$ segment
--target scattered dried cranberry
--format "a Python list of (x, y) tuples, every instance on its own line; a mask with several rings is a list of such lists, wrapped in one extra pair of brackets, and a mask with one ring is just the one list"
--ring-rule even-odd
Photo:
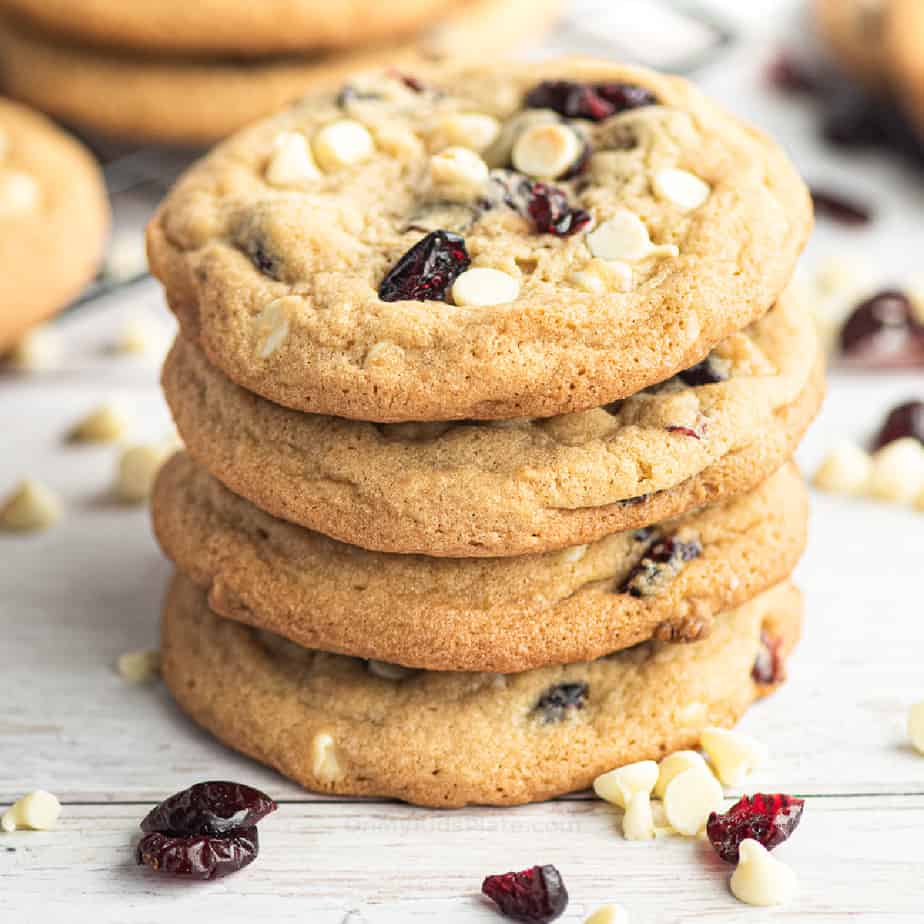
[(840, 194), (813, 187), (811, 193), (814, 206), (816, 213), (844, 225), (851, 226), (862, 226), (867, 224), (872, 220), (873, 214), (871, 209), (866, 205)]
[(381, 301), (392, 302), (406, 300), (426, 301), (431, 300), (445, 301), (447, 293), (455, 279), (470, 266), (470, 261), (464, 240), (460, 235), (444, 230), (436, 230), (427, 235), (403, 255), (382, 281), (378, 294)]
[(252, 827), (277, 808), (277, 804), (265, 794), (251, 787), (242, 784), (218, 781), (199, 783), (166, 799), (153, 809), (142, 821), (140, 827), (143, 832), (165, 832), (197, 834), (222, 835), (236, 829)]
[(728, 863), (738, 863), (739, 846), (744, 839), (754, 839), (770, 850), (787, 840), (800, 822), (804, 806), (804, 800), (784, 794), (767, 794), (759, 793), (749, 797), (744, 796), (724, 814), (712, 813), (707, 823), (707, 836), (721, 858)]
[(819, 90), (819, 76), (815, 70), (789, 53), (782, 51), (771, 62), (767, 72), (767, 78), (771, 86), (784, 92), (796, 94), (813, 94)]
[(584, 84), (565, 80), (542, 82), (527, 93), (524, 103), (526, 108), (539, 109), (550, 109), (568, 118), (583, 118), (598, 122), (620, 112), (658, 103), (651, 91), (638, 85), (619, 83)]
[(546, 690), (539, 699), (534, 707), (534, 711), (541, 714), (542, 722), (548, 724), (561, 721), (568, 715), (569, 711), (582, 709), (586, 701), (588, 690), (588, 684), (581, 682), (572, 682), (555, 685)]
[(155, 831), (145, 835), (137, 845), (136, 858), (139, 865), (146, 865), (155, 871), (181, 877), (205, 880), (219, 878), (239, 870), (253, 862), (260, 850), (256, 826), (236, 830), (224, 836), (218, 837), (205, 834), (173, 835)]
[(568, 894), (558, 870), (553, 865), (544, 865), (517, 872), (488, 876), (483, 881), (482, 892), (495, 902), (503, 915), (517, 921), (542, 923), (553, 921), (563, 913), (568, 903)]
[(911, 303), (907, 296), (897, 290), (885, 290), (860, 303), (854, 310), (840, 331), (840, 347), (846, 358), (872, 368), (898, 368), (924, 364), (924, 326), (915, 318)]
[(755, 683), (763, 685), (771, 685), (781, 682), (784, 678), (784, 664), (782, 656), (782, 637), (772, 637), (765, 631), (761, 631), (760, 647), (752, 669), (752, 677)]
[(538, 233), (550, 233), (560, 237), (569, 236), (578, 232), (591, 221), (591, 215), (583, 209), (573, 209), (568, 201), (567, 195), (560, 189), (542, 182), (531, 183), (527, 205), (528, 213)]
[(641, 559), (618, 588), (618, 592), (627, 593), (635, 597), (645, 597), (655, 594), (680, 572), (686, 563), (698, 557), (702, 552), (702, 545), (696, 537), (684, 542), (676, 537), (667, 537), (653, 542), (645, 552)]
[(890, 411), (873, 442), (873, 451), (879, 449), (891, 442), (906, 437), (913, 437), (924, 444), (924, 401), (918, 400), (912, 400), (897, 406)]
[(726, 381), (728, 376), (721, 366), (720, 362), (710, 355), (695, 365), (679, 373), (678, 376), (687, 386), (694, 387)]

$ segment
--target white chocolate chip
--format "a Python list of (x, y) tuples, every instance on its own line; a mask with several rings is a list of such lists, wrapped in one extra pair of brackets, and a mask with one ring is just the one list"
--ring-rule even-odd
[(165, 345), (163, 330), (160, 326), (143, 317), (137, 317), (127, 320), (119, 332), (113, 346), (113, 351), (118, 354), (134, 354), (139, 355), (161, 351)]
[(520, 135), (530, 127), (542, 124), (558, 123), (560, 118), (556, 112), (547, 109), (523, 110), (514, 116), (503, 125), (497, 138), (484, 152), (484, 158), (491, 168), (500, 168), (509, 165), (513, 148)]
[(290, 320), (293, 309), (291, 297), (282, 297), (272, 300), (255, 319), (255, 334), (260, 342), (256, 352), (260, 359), (267, 359), (273, 355), (285, 341), (290, 331)]
[(48, 325), (40, 325), (30, 329), (19, 339), (6, 356), (6, 361), (11, 368), (26, 372), (34, 372), (53, 368), (58, 362), (61, 351), (60, 339), (55, 331)]
[(589, 249), (594, 256), (607, 261), (618, 261), (630, 263), (638, 262), (650, 256), (677, 256), (679, 252), (675, 245), (653, 245), (647, 227), (635, 213), (622, 208), (611, 218), (603, 222), (588, 234), (586, 238)]
[(654, 833), (656, 838), (663, 837), (675, 836), (679, 834), (670, 824), (667, 818), (666, 811), (662, 801), (652, 801), (652, 812), (654, 827)]
[(62, 512), (59, 498), (42, 483), (32, 479), (26, 479), (19, 484), (0, 506), (0, 529), (20, 531), (35, 531), (47, 529), (59, 520)]
[(668, 784), (681, 772), (691, 769), (704, 769), (710, 772), (702, 755), (695, 751), (687, 750), (682, 750), (673, 753), (664, 758), (658, 766), (658, 777), (653, 791), (656, 798), (663, 799)]
[(684, 211), (693, 211), (705, 203), (711, 192), (709, 185), (692, 173), (678, 168), (663, 168), (654, 175), (653, 184), (656, 193)]
[(610, 261), (597, 258), (593, 258), (581, 269), (571, 274), (571, 281), (577, 286), (593, 294), (601, 294), (607, 290), (624, 291), (630, 291), (632, 283), (632, 269), (627, 263), (620, 261)]
[(514, 167), (522, 173), (535, 177), (546, 179), (555, 179), (562, 175), (579, 160), (584, 148), (582, 140), (572, 128), (560, 123), (546, 123), (532, 126), (521, 133), (512, 150), (512, 160)]
[(112, 404), (103, 404), (92, 411), (74, 425), (68, 434), (69, 441), (83, 443), (105, 443), (117, 441), (123, 434), (127, 428), (127, 420), (123, 412)]
[(726, 729), (715, 727), (702, 729), (700, 741), (701, 747), (706, 753), (721, 783), (727, 786), (738, 786), (749, 773), (765, 762), (767, 755), (765, 746), (751, 737)]
[(489, 173), (487, 165), (478, 154), (467, 148), (457, 146), (447, 148), (432, 156), (430, 160), (430, 178), (434, 189), (441, 199), (453, 202), (467, 202), (474, 199), (487, 181)]
[(454, 113), (441, 118), (430, 140), (431, 149), (437, 150), (452, 146), (460, 146), (481, 153), (493, 144), (500, 134), (501, 129), (499, 121), (488, 114), (472, 113)]
[(924, 754), (924, 700), (913, 705), (909, 710), (907, 723), (909, 739), (919, 753)]
[(399, 360), (403, 354), (403, 349), (396, 344), (390, 341), (378, 341), (369, 348), (364, 358), (364, 366), (383, 366), (388, 364), (392, 360)]
[(59, 800), (52, 794), (43, 790), (35, 790), (16, 801), (3, 815), (0, 821), (0, 827), (4, 831), (10, 833), (18, 829), (45, 830), (50, 830), (54, 828), (60, 815), (61, 807)]
[(374, 125), (370, 128), (377, 148), (394, 158), (403, 163), (410, 163), (416, 161), (424, 155), (424, 145), (415, 133), (399, 123), (385, 122)]
[(519, 294), (520, 284), (518, 280), (506, 273), (492, 268), (476, 267), (463, 272), (455, 281), (451, 290), (455, 305), (483, 307), (509, 303), (515, 300)]
[(125, 652), (117, 659), (117, 670), (121, 677), (128, 682), (134, 684), (146, 683), (154, 679), (160, 674), (161, 653), (155, 649)]
[(694, 836), (704, 828), (711, 813), (722, 809), (724, 796), (720, 784), (708, 769), (692, 767), (677, 774), (666, 787), (663, 802), (666, 817), (670, 826), (683, 835)]
[(862, 493), (867, 486), (872, 468), (872, 458), (865, 450), (853, 443), (844, 441), (831, 449), (813, 476), (813, 485), (821, 490), (833, 493), (853, 495)]
[(608, 904), (596, 910), (585, 920), (584, 924), (630, 924), (629, 914), (623, 906), (616, 904)]
[(562, 553), (562, 562), (569, 564), (573, 564), (582, 560), (585, 556), (588, 549), (588, 545), (584, 545), (576, 546), (566, 549)]
[(873, 454), (871, 469), (868, 482), (869, 495), (879, 499), (906, 504), (912, 503), (924, 489), (924, 447), (915, 437), (904, 437), (887, 444)]
[(175, 451), (175, 447), (161, 444), (142, 444), (126, 448), (119, 458), (113, 492), (118, 499), (127, 503), (140, 503), (146, 500), (150, 494), (158, 472), (163, 464)]
[(305, 136), (298, 132), (282, 132), (274, 140), (273, 151), (265, 171), (265, 179), (273, 186), (286, 188), (302, 186), (320, 178), (321, 174), (315, 162)]
[(416, 673), (414, 670), (406, 667), (388, 662), (371, 659), (367, 663), (370, 673), (382, 679), (394, 681), (401, 680)]
[(626, 840), (636, 841), (643, 840), (652, 840), (655, 836), (655, 829), (650, 798), (648, 792), (640, 791), (631, 794), (622, 822), (623, 834)]
[(337, 757), (333, 737), (328, 733), (322, 732), (315, 735), (312, 744), (312, 770), (315, 777), (323, 783), (335, 782), (343, 777), (343, 771)]
[(344, 119), (330, 123), (319, 130), (313, 141), (313, 149), (316, 160), (325, 171), (332, 172), (347, 166), (359, 164), (370, 158), (375, 150), (374, 140), (365, 126), (354, 120)]
[(585, 270), (580, 270), (572, 273), (570, 277), (570, 281), (579, 288), (591, 294), (598, 295), (602, 294), (607, 290), (602, 278), (598, 274)]
[(147, 272), (148, 266), (145, 245), (144, 235), (138, 231), (134, 233), (124, 231), (113, 238), (110, 244), (103, 269), (104, 274), (108, 280), (119, 282), (130, 280), (143, 275)]
[(626, 808), (632, 796), (639, 792), (650, 795), (658, 778), (658, 766), (654, 761), (646, 760), (622, 766), (601, 775), (594, 780), (593, 788), (599, 797), (622, 808)]
[(34, 176), (16, 170), (0, 170), (0, 218), (8, 218), (22, 215), (34, 211), (38, 204), (40, 197), (40, 188)]
[(756, 840), (748, 838), (742, 841), (739, 847), (739, 862), (730, 879), (730, 888), (734, 896), (741, 902), (755, 906), (773, 906), (787, 903), (793, 899), (797, 891), (797, 882), (795, 874), (791, 868), (775, 858)]

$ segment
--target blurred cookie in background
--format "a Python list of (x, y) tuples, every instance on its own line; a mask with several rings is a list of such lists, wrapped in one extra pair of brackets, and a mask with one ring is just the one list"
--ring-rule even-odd
[[(817, 28), (837, 64), (850, 76), (871, 88), (881, 88), (886, 84), (887, 56), (885, 39), (887, 12), (890, 0), (813, 0), (813, 12)], [(918, 0), (911, 0), (917, 6)]]
[(0, 353), (7, 351), (28, 328), (62, 309), (95, 276), (102, 256), (109, 227), (109, 207), (102, 175), (90, 152), (44, 117), (19, 104), (0, 98)]
[(887, 44), (892, 67), (895, 91), (908, 116), (920, 137), (924, 138), (924, 0), (891, 0), (887, 26)]
[[(111, 52), (59, 40), (7, 20), (0, 31), (0, 70), (6, 92), (67, 122), (112, 138), (191, 145), (209, 144), (313, 91), (340, 82), (346, 74), (362, 69), (389, 66), (408, 68), (448, 57), (505, 53), (539, 39), (562, 12), (564, 0), (473, 0), (455, 7), (451, 16), (410, 39), (334, 52), (315, 50), (308, 53), (255, 59), (235, 57), (173, 57)], [(284, 32), (289, 26), (281, 19), (278, 28)], [(358, 32), (354, 37), (360, 43), (364, 35)]]

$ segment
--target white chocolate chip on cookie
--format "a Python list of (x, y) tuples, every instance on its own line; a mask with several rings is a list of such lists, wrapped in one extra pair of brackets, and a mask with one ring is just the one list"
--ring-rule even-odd
[(831, 448), (812, 478), (814, 486), (826, 492), (851, 495), (861, 494), (868, 484), (872, 467), (872, 459), (867, 452), (855, 444), (845, 441)]
[(904, 437), (887, 444), (873, 454), (871, 469), (868, 482), (868, 489), (871, 496), (883, 500), (906, 504), (912, 503), (924, 489), (924, 447), (915, 437)]
[(690, 750), (683, 750), (672, 753), (663, 759), (658, 766), (658, 777), (654, 789), (654, 797), (663, 799), (667, 786), (681, 772), (691, 769), (702, 769), (710, 772), (704, 758), (698, 752)]
[(755, 906), (773, 906), (787, 903), (795, 896), (797, 889), (797, 882), (795, 874), (791, 868), (771, 855), (757, 840), (746, 838), (739, 845), (739, 862), (730, 879), (730, 888), (734, 896), (741, 902)]
[(290, 318), (292, 311), (292, 302), (291, 297), (282, 297), (269, 302), (255, 320), (255, 332), (259, 342), (257, 354), (260, 359), (267, 359), (273, 355), (285, 341), (288, 336), (290, 328)]
[(439, 198), (453, 202), (468, 202), (474, 199), (487, 181), (489, 174), (487, 165), (478, 154), (468, 148), (456, 146), (447, 148), (432, 156), (430, 160), (430, 176), (432, 185)]
[(53, 794), (43, 790), (35, 790), (16, 801), (3, 815), (0, 821), (0, 827), (5, 832), (10, 833), (19, 829), (26, 829), (42, 831), (54, 829), (62, 808), (59, 801)]
[(706, 753), (720, 781), (726, 786), (738, 786), (749, 773), (765, 762), (767, 755), (765, 746), (751, 737), (726, 729), (715, 727), (703, 729), (700, 740), (701, 746)]
[(638, 262), (654, 255), (677, 256), (679, 252), (675, 245), (653, 245), (648, 230), (643, 221), (634, 213), (626, 209), (621, 209), (611, 218), (603, 222), (588, 234), (586, 238), (589, 249), (594, 256), (607, 261)]
[(39, 202), (40, 196), (40, 188), (34, 177), (24, 172), (12, 170), (0, 170), (0, 219), (19, 216), (35, 210)]
[(560, 177), (578, 162), (584, 149), (583, 141), (572, 128), (560, 123), (549, 123), (532, 126), (521, 134), (514, 145), (512, 152), (512, 160), (514, 167), (522, 173), (542, 179), (554, 179)]
[(513, 302), (519, 294), (520, 284), (518, 280), (508, 274), (496, 269), (484, 267), (474, 267), (462, 273), (455, 281), (451, 291), (455, 305), (485, 307)]
[(267, 165), (265, 173), (266, 180), (273, 186), (286, 188), (304, 185), (320, 178), (321, 174), (315, 162), (305, 136), (298, 132), (282, 132), (274, 139), (273, 152)]
[(111, 404), (103, 404), (92, 411), (75, 424), (68, 434), (68, 440), (72, 442), (87, 443), (105, 443), (117, 441), (123, 434), (127, 428), (127, 420), (123, 412), (117, 407)]
[(658, 779), (658, 764), (651, 760), (645, 760), (622, 766), (599, 776), (594, 780), (593, 788), (599, 797), (622, 808), (626, 808), (632, 796), (638, 793), (650, 795)]
[(49, 528), (59, 520), (61, 515), (61, 504), (59, 498), (42, 483), (32, 479), (26, 479), (19, 484), (0, 506), (0, 529), (15, 531), (36, 531)]
[(453, 113), (442, 118), (430, 138), (431, 150), (440, 150), (446, 147), (459, 146), (481, 153), (493, 144), (500, 134), (500, 123), (493, 116), (479, 113)]
[(671, 827), (680, 833), (689, 836), (694, 836), (704, 828), (709, 817), (712, 812), (721, 810), (724, 798), (722, 787), (709, 770), (704, 766), (700, 768), (692, 767), (677, 774), (665, 788), (663, 803), (666, 817)]
[(320, 782), (335, 782), (343, 777), (343, 770), (337, 757), (333, 737), (328, 733), (323, 732), (316, 734), (312, 742), (312, 772)]
[(656, 192), (659, 196), (675, 205), (683, 211), (692, 211), (704, 204), (710, 195), (710, 188), (708, 184), (692, 173), (678, 168), (663, 168), (656, 173), (653, 178), (653, 185)]
[(323, 170), (330, 172), (349, 166), (361, 163), (370, 158), (375, 150), (375, 143), (369, 131), (359, 122), (348, 118), (330, 123), (319, 130), (313, 141), (314, 156)]
[(149, 496), (158, 472), (163, 464), (175, 451), (175, 447), (157, 444), (143, 444), (126, 448), (119, 459), (113, 491), (118, 500), (128, 503), (141, 503)]

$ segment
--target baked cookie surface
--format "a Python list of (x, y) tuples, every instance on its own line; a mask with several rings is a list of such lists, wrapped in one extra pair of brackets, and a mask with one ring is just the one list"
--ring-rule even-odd
[(149, 257), (184, 330), (233, 381), (282, 405), (313, 412), (379, 422), (548, 416), (595, 407), (632, 394), (702, 360), (721, 340), (765, 314), (786, 286), (811, 225), (811, 207), (803, 183), (777, 146), (717, 108), (684, 81), (614, 64), (570, 60), (497, 69), (438, 69), (402, 76), (360, 75), (335, 92), (318, 95), (226, 142), (180, 180), (148, 227)]
[(338, 794), (388, 796), (423, 805), (451, 807), (472, 803), (507, 805), (541, 800), (589, 786), (595, 776), (616, 766), (696, 746), (703, 727), (734, 724), (754, 699), (771, 688), (754, 680), (755, 662), (769, 648), (780, 666), (798, 639), (802, 604), (793, 585), (781, 584), (746, 605), (722, 615), (709, 638), (689, 645), (650, 642), (596, 661), (506, 675), (491, 673), (407, 672), (338, 655), (314, 652), (214, 615), (208, 608), (204, 592), (178, 575), (165, 601), (161, 662), (165, 682), (184, 711), (226, 744), (272, 766), (309, 789)]
[(162, 469), (152, 499), (152, 519), (161, 546), (181, 572), (208, 591), (209, 606), (219, 615), (280, 634), (303, 646), (433, 670), (521, 671), (550, 664), (590, 660), (650, 639), (691, 642), (708, 634), (718, 614), (752, 598), (790, 575), (805, 545), (807, 494), (796, 468), (789, 464), (750, 494), (647, 529), (633, 530), (560, 552), (500, 559), (449, 559), (367, 552), (270, 517), (227, 490), (184, 454), (178, 454)]
[(189, 340), (178, 339), (164, 367), (163, 386), (177, 426), (192, 456), (234, 491), (277, 516), (365, 548), (443, 556), (513, 555), (577, 544), (623, 528), (620, 517), (637, 517), (648, 498), (677, 489), (740, 449), (769, 438), (784, 408), (813, 396), (813, 367), (820, 361), (809, 317), (794, 301), (785, 300), (761, 321), (727, 338), (702, 363), (664, 383), (609, 406), (552, 418), (432, 423), (375, 424), (291, 411), (246, 391), (222, 375)]
[(446, 56), (470, 54), (475, 47), (484, 55), (505, 54), (540, 37), (561, 12), (564, 0), (473, 0), (453, 7), (451, 16), (417, 36), (353, 51), (315, 51), (264, 58), (143, 56), (84, 47), (51, 38), (6, 20), (0, 27), (0, 62), (7, 92), (62, 119), (114, 138), (192, 145), (209, 145), (280, 109), (306, 93), (341, 84), (354, 70), (388, 66), (413, 69)]
[(0, 98), (0, 267), (0, 354), (27, 329), (65, 306), (94, 277), (103, 253), (109, 224), (109, 207), (101, 172), (88, 150), (41, 115), (13, 102)]

